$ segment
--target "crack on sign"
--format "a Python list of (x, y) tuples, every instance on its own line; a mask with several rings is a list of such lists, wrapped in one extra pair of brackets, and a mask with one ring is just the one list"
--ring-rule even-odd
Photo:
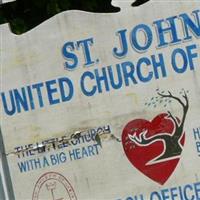
[(27, 156), (31, 156), (51, 151), (52, 150), (57, 150), (69, 147), (74, 145), (81, 144), (87, 142), (95, 142), (102, 147), (102, 140), (103, 140), (108, 137), (112, 140), (114, 140), (118, 142), (121, 142), (121, 140), (111, 133), (111, 130), (109, 125), (80, 131), (76, 131), (68, 137), (65, 135), (58, 138), (51, 138), (43, 141), (39, 143), (38, 142), (34, 144), (27, 144), (29, 145), (14, 147), (15, 151), (7, 153), (6, 152), (6, 156), (8, 156), (12, 154), (19, 156), (17, 157), (19, 158)]
[[(104, 136), (108, 135), (108, 132), (105, 132), (101, 130), (101, 129), (100, 127), (97, 131), (97, 133), (95, 137), (95, 140), (97, 143), (98, 144), (102, 147), (102, 140), (104, 137)], [(109, 135), (110, 133), (110, 139), (113, 140), (118, 141), (116, 142), (120, 142), (122, 141), (113, 134), (112, 135), (110, 130)]]

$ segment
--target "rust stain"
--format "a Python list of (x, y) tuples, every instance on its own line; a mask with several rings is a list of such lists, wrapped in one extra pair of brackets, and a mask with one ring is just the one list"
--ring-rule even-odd
[(129, 93), (125, 96), (128, 96), (132, 98), (134, 103), (137, 104), (139, 103), (138, 96), (136, 93)]

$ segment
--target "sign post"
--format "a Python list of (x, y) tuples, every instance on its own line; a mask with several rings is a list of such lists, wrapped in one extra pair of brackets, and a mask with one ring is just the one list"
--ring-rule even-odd
[(0, 196), (2, 200), (5, 200), (5, 197), (3, 184), (1, 176), (0, 177)]
[(9, 167), (8, 168), (8, 163), (5, 151), (5, 147), (4, 146), (2, 134), (0, 128), (0, 196), (2, 200), (5, 199), (15, 199), (14, 196), (10, 174)]

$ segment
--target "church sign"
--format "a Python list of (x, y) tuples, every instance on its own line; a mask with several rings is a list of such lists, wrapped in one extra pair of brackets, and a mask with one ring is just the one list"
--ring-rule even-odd
[(0, 85), (1, 131), (9, 177), (4, 175), (5, 188), (10, 184), (8, 195), (16, 199), (30, 199), (34, 200), (51, 199), (69, 199), (74, 200), (81, 199), (144, 200), (200, 200), (200, 49), (200, 11), (199, 2), (167, 1), (157, 3), (153, 1), (138, 7), (127, 7), (116, 13), (101, 14), (78, 11), (68, 11), (58, 14), (27, 33), (16, 35), (9, 30), (8, 24), (1, 25), (1, 81)]

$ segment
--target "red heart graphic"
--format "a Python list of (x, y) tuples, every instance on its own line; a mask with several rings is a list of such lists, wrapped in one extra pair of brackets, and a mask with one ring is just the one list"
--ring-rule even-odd
[(176, 129), (174, 124), (167, 113), (162, 113), (155, 117), (151, 122), (143, 119), (138, 119), (130, 121), (125, 127), (122, 134), (122, 141), (124, 150), (126, 155), (131, 163), (140, 171), (148, 177), (162, 185), (166, 182), (173, 172), (177, 165), (180, 159), (180, 155), (185, 142), (185, 133), (183, 132), (178, 140), (175, 133)]

